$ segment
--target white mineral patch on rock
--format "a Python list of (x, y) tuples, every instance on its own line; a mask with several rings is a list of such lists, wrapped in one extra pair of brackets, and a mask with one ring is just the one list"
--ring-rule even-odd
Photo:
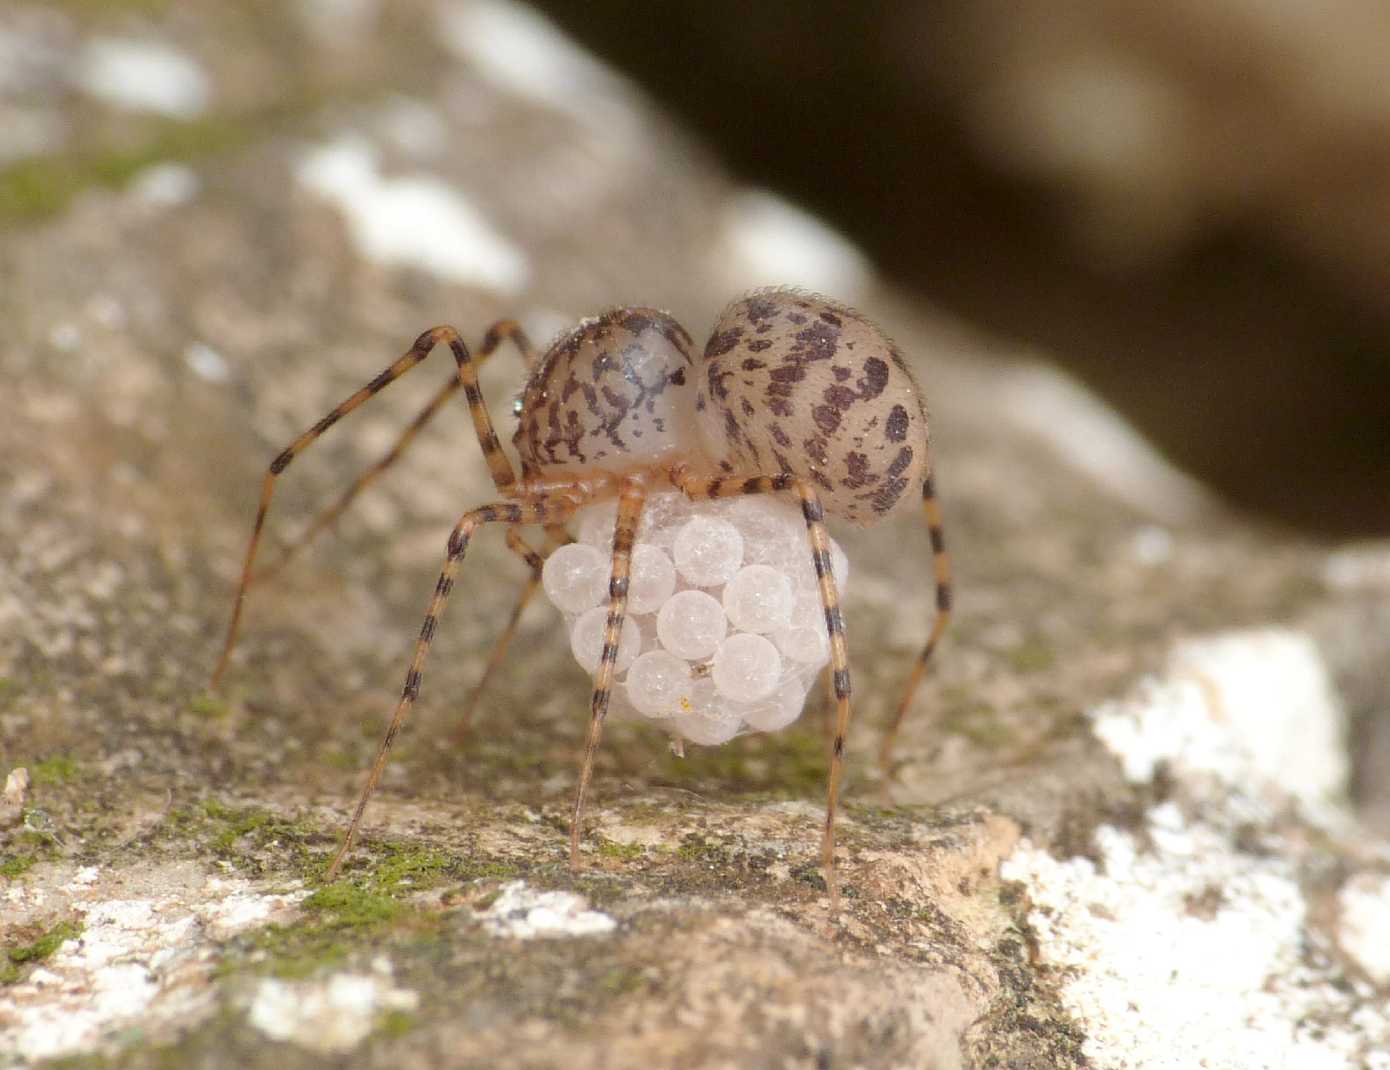
[(1159, 762), (1172, 762), (1182, 775), (1210, 774), (1232, 789), (1259, 795), (1293, 794), (1314, 816), (1340, 800), (1346, 788), (1349, 767), (1344, 748), (1345, 717), (1333, 692), (1326, 666), (1311, 639), (1297, 632), (1275, 628), (1222, 635), (1177, 645), (1165, 676), (1143, 683), (1139, 697), (1099, 708), (1093, 715), (1094, 731), (1122, 761), (1128, 779), (1139, 784), (1151, 780)]
[(3, 789), (0, 793), (0, 826), (20, 820), (28, 794), (31, 778), (26, 767), (16, 767), (7, 774)]
[(320, 981), (290, 982), (273, 979), (262, 980), (248, 1008), (248, 1021), (273, 1040), (287, 1041), (320, 1054), (341, 1054), (353, 1050), (376, 1026), (380, 1015), (389, 1010), (410, 1011), (418, 1007), (418, 995), (412, 991), (394, 987), (384, 978), (365, 974), (341, 973)]
[(333, 46), (341, 47), (357, 43), (375, 28), (380, 14), (380, 0), (298, 0), (295, 11), (308, 30), (317, 38)]
[(1025, 884), (1042, 961), (1063, 979), (1062, 1000), (1086, 1035), (1085, 1053), (1100, 1070), (1255, 1070), (1390, 1067), (1390, 1011), (1368, 984), (1345, 973), (1332, 951), (1334, 937), (1373, 979), (1390, 966), (1390, 899), (1381, 876), (1356, 876), (1343, 888), (1338, 933), (1323, 932), (1303, 890), (1310, 865), (1308, 841), (1290, 825), (1290, 811), (1342, 830), (1350, 826), (1333, 802), (1345, 787), (1346, 765), (1341, 746), (1343, 716), (1316, 648), (1306, 635), (1270, 628), (1180, 643), (1163, 677), (1145, 682), (1130, 699), (1103, 707), (1093, 715), (1095, 729), (1135, 782), (1148, 781), (1162, 762), (1175, 783), (1174, 799), (1148, 811), (1141, 832), (1103, 826), (1094, 835), (1099, 861), (1084, 857), (1059, 859), (1025, 841), (1001, 867), (1002, 876)]
[(485, 929), (493, 935), (526, 939), (551, 937), (603, 935), (617, 928), (614, 919), (604, 913), (590, 910), (584, 898), (565, 892), (539, 892), (528, 888), (524, 881), (512, 881), (503, 885), (497, 898), (479, 917)]
[(195, 374), (206, 381), (214, 383), (225, 383), (230, 375), (230, 370), (225, 359), (219, 352), (203, 342), (192, 342), (184, 350), (184, 361)]
[(1390, 1017), (1368, 986), (1345, 987), (1324, 949), (1309, 941), (1307, 906), (1292, 861), (1278, 853), (1287, 846), (1273, 842), (1274, 852), (1255, 856), (1237, 848), (1232, 831), (1206, 822), (1188, 822), (1176, 805), (1163, 804), (1147, 815), (1148, 845), (1131, 833), (1104, 826), (1095, 834), (1103, 868), (1086, 858), (1060, 860), (1025, 843), (1001, 868), (1003, 877), (1025, 882), (1032, 907), (1029, 916), (1046, 964), (1064, 975), (1063, 1000), (1087, 1035), (1085, 1051), (1097, 1067), (1130, 1070), (1253, 1070), (1283, 1068), (1343, 1070), (1390, 1044)]
[(201, 188), (201, 181), (195, 170), (183, 164), (167, 162), (152, 165), (140, 171), (132, 180), (128, 188), (130, 195), (141, 204), (153, 209), (173, 207), (187, 203), (195, 197)]
[(1390, 986), (1390, 876), (1366, 874), (1348, 881), (1339, 894), (1340, 916), (1338, 938), (1340, 946), (1375, 983)]
[[(0, 1013), (0, 1053), (13, 1053), (29, 1061), (97, 1051), (130, 1028), (151, 1035), (192, 1025), (214, 1010), (214, 993), (207, 980), (215, 964), (215, 942), (278, 917), (307, 893), (261, 894), (245, 881), (209, 878), (201, 888), (181, 887), (161, 894), (128, 898), (102, 898), (106, 888), (132, 880), (132, 875), (83, 866), (59, 893), (21, 885), (7, 890), (5, 911), (10, 916), (31, 915), (49, 926), (66, 917), (80, 919), (82, 930), (18, 983), (7, 987)], [(159, 885), (164, 882), (147, 880), (136, 883)]]
[(1062, 458), (1097, 482), (1118, 499), (1150, 516), (1167, 521), (1189, 520), (1203, 513), (1210, 499), (1199, 483), (1172, 466), (1151, 444), (1099, 398), (1074, 379), (1046, 364), (1022, 364), (1005, 379), (997, 399), (1000, 406), (1020, 427), (1046, 440)]
[(769, 280), (832, 295), (850, 304), (861, 298), (872, 277), (868, 259), (852, 242), (822, 220), (765, 189), (749, 189), (732, 196), (723, 212), (719, 267), (729, 279), (729, 290), (736, 291), (767, 285)]
[(1390, 549), (1382, 545), (1368, 544), (1343, 547), (1329, 554), (1323, 568), (1324, 582), (1333, 590), (1348, 591), (1364, 590), (1385, 591), (1390, 590)]
[(86, 92), (122, 109), (152, 112), (177, 119), (195, 119), (207, 110), (211, 99), (211, 87), (208, 77), (194, 60), (169, 45), (154, 41), (119, 38), (98, 38), (87, 45), (75, 66), (77, 84)]
[(434, 176), (415, 174), (386, 178), (379, 173), (377, 153), (365, 140), (347, 137), (309, 152), (300, 162), (296, 172), (299, 182), (333, 203), (347, 218), (352, 236), (363, 256), (390, 267), (416, 267), (460, 284), (486, 287), (508, 297), (522, 291), (530, 275), (529, 263), (520, 248), (497, 232), (456, 189)]
[(446, 46), (496, 88), (569, 116), (605, 140), (628, 142), (638, 127), (624, 81), (570, 39), (547, 18), (529, 6), (507, 0), (476, 0), (462, 4), (448, 0), (440, 5), (441, 38)]

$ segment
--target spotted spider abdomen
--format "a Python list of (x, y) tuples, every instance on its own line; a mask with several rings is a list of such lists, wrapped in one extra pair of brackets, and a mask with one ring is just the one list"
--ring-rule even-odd
[(787, 290), (765, 290), (735, 302), (723, 311), (705, 350), (695, 401), (703, 449), (727, 471), (752, 474), (788, 471), (814, 483), (828, 513), (860, 525), (873, 524), (909, 496), (908, 488), (921, 482), (927, 462), (927, 420), (921, 395), (894, 344), (858, 313), (826, 298)]
[(699, 449), (693, 415), (694, 360), (690, 335), (670, 315), (650, 308), (620, 308), (582, 322), (551, 345), (528, 380), (519, 403), (520, 422), (513, 440), (526, 470), (596, 470), (621, 471)]

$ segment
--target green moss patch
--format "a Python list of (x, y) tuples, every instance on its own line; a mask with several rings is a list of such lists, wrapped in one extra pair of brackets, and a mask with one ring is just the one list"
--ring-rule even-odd
[[(304, 917), (296, 923), (271, 925), (232, 940), (220, 972), (225, 975), (244, 969), (290, 978), (304, 978), (338, 965), (360, 949), (414, 944), (436, 938), (444, 926), (447, 912), (420, 906), (411, 899), (422, 891), (447, 884), (482, 878), (506, 878), (516, 875), (519, 868), (503, 862), (462, 858), (434, 848), (407, 843), (389, 843), (360, 847), (349, 877), (319, 886), (300, 904)], [(225, 824), (210, 840), (214, 848), (229, 852), (249, 849), (260, 837), (296, 832), (294, 824), (264, 819), (262, 811), (238, 811), (211, 803), (215, 821)], [(305, 880), (312, 884), (320, 878), (327, 856), (320, 856), (300, 868)]]
[(214, 118), (192, 122), (170, 122), (157, 124), (148, 138), (135, 148), (27, 158), (0, 170), (0, 222), (34, 220), (52, 217), (62, 212), (77, 195), (91, 188), (120, 188), (143, 169), (162, 161), (188, 161), (248, 143), (258, 127), (254, 122)]
[(325, 864), (325, 849), (333, 840), (332, 834), (309, 821), (287, 817), (259, 807), (234, 807), (212, 799), (174, 810), (168, 818), (163, 836), (184, 839), (234, 865), (238, 870), (253, 876), (278, 875), (308, 881), (320, 878)]
[(0, 984), (12, 984), (22, 976), (22, 967), (47, 959), (66, 941), (77, 937), (82, 931), (81, 923), (71, 920), (64, 920), (50, 927), (30, 943), (6, 947), (0, 957)]
[(393, 895), (343, 880), (322, 886), (301, 903), (305, 919), (295, 924), (271, 925), (234, 939), (218, 972), (224, 976), (245, 969), (293, 979), (304, 978), (341, 964), (356, 950), (388, 944), (409, 943), (436, 936), (444, 924), (442, 913), (419, 909)]
[(1056, 654), (1052, 647), (1040, 639), (1030, 639), (1019, 644), (1008, 651), (1007, 657), (1012, 668), (1022, 674), (1041, 672), (1052, 668), (1056, 662)]
[(19, 878), (41, 859), (39, 855), (27, 852), (17, 852), (17, 853), (0, 856), (0, 876), (11, 879)]
[(229, 713), (231, 708), (226, 701), (210, 693), (201, 693), (194, 696), (188, 707), (190, 712), (199, 717), (207, 719), (220, 719), (226, 717)]
[(38, 785), (54, 786), (64, 784), (76, 779), (80, 772), (79, 762), (67, 755), (58, 755), (34, 763), (28, 766), (32, 781)]
[(597, 841), (598, 845), (598, 853), (601, 857), (626, 862), (633, 861), (643, 858), (647, 850), (640, 844), (633, 843), (625, 844), (599, 837)]

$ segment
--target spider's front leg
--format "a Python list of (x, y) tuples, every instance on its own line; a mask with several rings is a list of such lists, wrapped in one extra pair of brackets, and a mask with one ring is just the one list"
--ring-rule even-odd
[(335, 878), (358, 832), (367, 803), (377, 787), (388, 760), (391, 747), (418, 695), (425, 661), (440, 618), (443, 613), (474, 531), (485, 525), (501, 523), (510, 525), (533, 524), (549, 525), (563, 523), (584, 502), (581, 495), (552, 494), (529, 502), (498, 502), (470, 511), (459, 520), (448, 541), (446, 558), (422, 626), (400, 698), (394, 710), (382, 743), (358, 802), (343, 842), (328, 868), (327, 879)]
[(583, 810), (594, 758), (600, 740), (603, 722), (607, 714), (623, 624), (626, 616), (631, 555), (647, 492), (644, 481), (638, 476), (623, 479), (620, 490), (612, 553), (608, 610), (599, 664), (594, 677), (590, 719), (572, 817), (570, 861), (572, 869), (578, 869)]
[(493, 674), (503, 661), (524, 612), (541, 585), (544, 564), (551, 552), (572, 540), (562, 526), (553, 526), (548, 529), (548, 539), (543, 551), (535, 551), (522, 539), (518, 528), (508, 528), (507, 546), (530, 567), (531, 572), (515, 604), (503, 632), (497, 641), (482, 674), (466, 702), (457, 727), (451, 737), (453, 743), (462, 744), (470, 732), (473, 717), (482, 695)]
[[(494, 430), (477, 378), (477, 367), (508, 339), (517, 346), (528, 366), (534, 364), (534, 354), (522, 329), (512, 320), (502, 320), (489, 329), (476, 359), (470, 352), (455, 329), (444, 325), (422, 333), (408, 352), (340, 404), (276, 456), (263, 479), (261, 495), (221, 656), (211, 678), (211, 688), (218, 687), (236, 642), (245, 595), (252, 582), (273, 574), (299, 549), (333, 521), (369, 482), (394, 463), (458, 387), (464, 390), (481, 448), (498, 492), (506, 494), (516, 485), (516, 476)], [(287, 469), (294, 459), (337, 422), (425, 360), (439, 344), (447, 344), (456, 361), (456, 375), (432, 399), (382, 460), (355, 482), (336, 504), (322, 514), (273, 566), (258, 574), (254, 570), (258, 547), (278, 477)]]

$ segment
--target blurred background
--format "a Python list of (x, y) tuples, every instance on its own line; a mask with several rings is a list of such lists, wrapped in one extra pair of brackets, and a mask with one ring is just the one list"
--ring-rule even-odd
[[(745, 181), (777, 190), (844, 230), (896, 284), (999, 339), (1046, 351), (1120, 410), (1172, 460), (1242, 508), (1305, 531), (1340, 536), (1390, 531), (1390, 79), (1384, 76), (1390, 9), (1375, 0), (1264, 3), (888, 0), (653, 3), (648, 0), (538, 0), (568, 33), (641, 84)], [(119, 185), (161, 158), (206, 158), (366, 85), (393, 82), (409, 93), (444, 53), (465, 54), (528, 93), (546, 78), (523, 49), (509, 56), (462, 23), (453, 42), (432, 38), (415, 5), (363, 0), (313, 0), (277, 6), (238, 1), (187, 15), (167, 0), (58, 0), (42, 5), (0, 3), (0, 228), (58, 209), (87, 184)], [(128, 34), (150, 19), (167, 36), (207, 42), (210, 28), (228, 62), (212, 59), (218, 98), (179, 54), (131, 56), (110, 42), (89, 47), (74, 70), (63, 59), (74, 32), (70, 19)], [(538, 186), (582, 182), (561, 154), (536, 153)], [(57, 114), (42, 106), (58, 69), (79, 101)], [(603, 126), (605, 102), (579, 94), (569, 107)], [(409, 43), (421, 69), (403, 69), (388, 58)], [(115, 101), (130, 115), (115, 122), (101, 105)], [(428, 117), (417, 117), (416, 138), (431, 138)]]
[(1390, 76), (1390, 7), (1372, 0), (1154, 4), (1144, 0), (905, 0), (652, 3), (641, 0), (540, 1), (568, 31), (641, 81), (745, 176), (787, 192), (851, 234), (899, 282), (996, 335), (1044, 348), (1122, 411), (1171, 458), (1240, 506), (1311, 531), (1340, 534), (1390, 531)]

